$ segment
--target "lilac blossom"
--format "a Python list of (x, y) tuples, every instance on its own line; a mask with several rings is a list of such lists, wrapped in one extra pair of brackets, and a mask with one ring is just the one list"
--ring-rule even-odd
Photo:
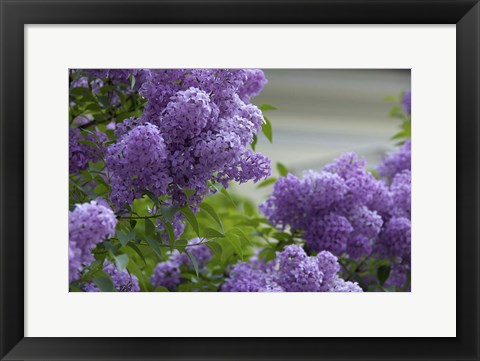
[[(137, 198), (142, 196), (142, 190), (147, 189), (157, 196), (168, 195), (172, 197), (173, 205), (184, 205), (187, 200), (179, 189), (194, 189), (196, 194), (187, 201), (194, 206), (199, 203), (210, 190), (207, 183), (218, 181), (227, 187), (230, 180), (241, 183), (251, 180), (256, 182), (270, 175), (270, 160), (261, 154), (252, 152), (246, 148), (260, 128), (264, 121), (261, 111), (255, 106), (249, 103), (250, 98), (258, 94), (265, 83), (262, 79), (263, 73), (259, 70), (231, 69), (175, 69), (167, 70), (151, 69), (140, 89), (140, 94), (148, 100), (143, 113), (138, 119), (130, 118), (117, 125), (115, 132), (119, 142), (110, 146), (107, 157), (107, 165), (112, 175), (112, 202), (119, 208)], [(124, 147), (131, 142), (129, 133), (147, 124), (151, 127), (156, 127), (158, 141), (162, 148), (162, 161), (146, 165), (144, 161), (140, 166), (128, 165), (134, 161), (124, 157), (119, 168), (117, 164), (123, 153)], [(132, 169), (127, 175), (122, 167)], [(135, 143), (141, 141), (136, 137)], [(148, 153), (145, 158), (150, 161)]]
[(252, 263), (244, 262), (239, 262), (232, 267), (228, 277), (222, 286), (222, 291), (231, 292), (364, 292), (357, 284), (341, 279), (337, 274), (340, 269), (337, 258), (327, 251), (323, 251), (315, 257), (309, 257), (302, 248), (296, 245), (289, 245), (282, 251), (277, 253), (276, 259), (262, 265), (256, 258)]
[[(108, 139), (105, 134), (99, 131), (95, 131), (94, 135), (90, 134), (83, 136), (79, 128), (69, 128), (69, 173), (72, 174), (77, 173), (87, 168), (90, 161), (96, 162), (101, 159), (101, 153), (103, 150), (103, 143)], [(93, 145), (81, 143), (85, 140), (97, 145), (95, 148)]]
[(365, 162), (361, 160), (353, 153), (347, 153), (323, 168), (321, 172), (307, 171), (301, 179), (291, 174), (281, 178), (276, 182), (272, 195), (260, 207), (269, 220), (276, 226), (282, 229), (288, 226), (294, 230), (303, 230), (307, 248), (311, 251), (318, 252), (325, 250), (329, 251), (336, 255), (346, 253), (354, 259), (371, 253), (373, 244), (381, 229), (383, 222), (381, 217), (375, 209), (369, 208), (369, 204), (377, 199), (373, 197), (380, 187), (377, 180), (365, 170)]
[(380, 176), (387, 178), (388, 180), (392, 180), (396, 174), (401, 172), (404, 170), (411, 170), (411, 141), (409, 138), (402, 146), (398, 151), (389, 153), (385, 158), (382, 163), (378, 168), (378, 172)]
[(97, 243), (114, 236), (117, 220), (112, 210), (100, 204), (96, 200), (89, 203), (77, 204), (74, 210), (69, 212), (69, 253), (70, 275), (70, 281), (78, 280), (81, 267), (89, 265), (94, 259), (91, 251)]

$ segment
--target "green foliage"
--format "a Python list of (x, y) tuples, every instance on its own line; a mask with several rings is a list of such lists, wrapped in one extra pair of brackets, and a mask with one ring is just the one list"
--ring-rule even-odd
[(405, 93), (401, 93), (399, 96), (387, 97), (386, 101), (394, 103), (390, 111), (389, 116), (393, 118), (399, 119), (401, 122), (400, 126), (401, 130), (397, 133), (391, 137), (391, 140), (398, 140), (401, 142), (398, 144), (403, 144), (407, 139), (411, 138), (411, 115), (404, 112), (402, 106), (401, 101)]
[(276, 165), (277, 169), (277, 170), (280, 176), (287, 176), (288, 174), (288, 168), (287, 170), (286, 166), (279, 162), (278, 161)]

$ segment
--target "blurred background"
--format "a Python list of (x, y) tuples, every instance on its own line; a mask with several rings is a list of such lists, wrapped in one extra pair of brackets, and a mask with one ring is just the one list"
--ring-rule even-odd
[[(252, 100), (257, 106), (266, 103), (276, 106), (277, 110), (265, 112), (273, 127), (273, 143), (269, 142), (264, 135), (260, 133), (256, 150), (268, 156), (272, 162), (272, 176), (279, 175), (274, 164), (282, 162), (290, 172), (299, 175), (306, 169), (318, 170), (324, 165), (344, 153), (353, 151), (366, 159), (370, 168), (378, 164), (386, 152), (394, 149), (395, 142), (389, 139), (399, 131), (401, 121), (388, 115), (394, 103), (387, 97), (398, 97), (404, 91), (410, 89), (411, 79), (410, 70), (388, 69), (287, 69), (264, 69), (268, 82), (260, 95)], [(252, 197), (260, 203), (271, 192), (271, 186), (258, 189), (256, 185), (251, 182), (234, 187), (237, 192)]]

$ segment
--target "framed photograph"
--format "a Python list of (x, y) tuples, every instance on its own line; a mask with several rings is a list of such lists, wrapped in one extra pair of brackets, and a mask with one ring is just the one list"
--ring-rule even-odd
[(480, 6), (478, 1), (343, 1), (258, 2), (80, 1), (1, 1), (1, 125), (0, 360), (145, 360), (277, 360), (479, 360), (478, 266), (480, 73)]

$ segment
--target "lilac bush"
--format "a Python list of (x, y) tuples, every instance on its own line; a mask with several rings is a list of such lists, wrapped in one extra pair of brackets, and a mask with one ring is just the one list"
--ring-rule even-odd
[[(402, 119), (402, 131), (393, 137), (402, 144), (398, 151), (387, 154), (372, 174), (368, 169), (365, 161), (355, 153), (346, 153), (319, 170), (306, 170), (301, 177), (285, 172), (278, 179), (270, 178), (271, 166), (268, 156), (254, 150), (261, 132), (272, 143), (272, 124), (264, 113), (276, 109), (268, 104), (256, 105), (252, 103), (267, 83), (264, 71), (257, 69), (74, 69), (69, 71), (69, 278), (71, 291), (93, 292), (186, 291), (265, 292), (348, 292), (409, 290), (411, 269), (411, 189), (410, 92), (405, 92), (391, 115)], [(231, 183), (260, 182), (259, 187), (274, 183), (272, 194), (258, 207), (253, 201), (237, 195), (228, 188)]]

